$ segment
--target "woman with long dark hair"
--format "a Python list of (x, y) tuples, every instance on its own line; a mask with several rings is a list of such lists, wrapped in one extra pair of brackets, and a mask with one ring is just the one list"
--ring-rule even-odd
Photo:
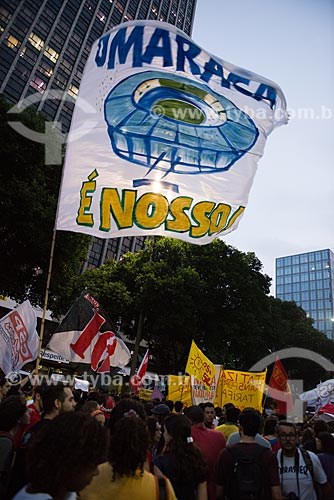
[(108, 448), (108, 431), (98, 423), (96, 419), (81, 412), (66, 412), (53, 419), (44, 427), (37, 432), (29, 446), (27, 460), (27, 469), (28, 484), (14, 496), (14, 500), (67, 500), (77, 500), (77, 495), (92, 479), (98, 473), (98, 465), (105, 461)]
[(191, 435), (191, 421), (183, 414), (178, 415), (174, 414), (167, 417), (164, 422), (164, 429), (165, 449), (162, 455), (158, 456), (154, 459), (154, 469), (155, 473), (158, 477), (163, 475), (169, 478), (175, 491), (176, 496), (178, 500), (207, 500), (207, 485), (206, 480), (207, 474), (207, 470), (205, 462), (200, 451), (193, 442)]
[[(146, 470), (145, 465), (149, 443), (149, 437), (146, 420), (146, 414), (142, 404), (134, 400), (127, 399), (119, 402), (114, 409), (111, 415), (110, 422), (111, 437), (108, 461), (99, 467), (99, 474), (85, 490), (81, 492), (80, 500), (109, 500), (113, 499), (122, 500), (134, 499), (139, 500), (156, 500), (159, 496), (159, 488), (158, 479), (152, 474)], [(173, 489), (169, 480), (163, 480), (163, 488), (166, 492), (167, 500), (176, 500)]]

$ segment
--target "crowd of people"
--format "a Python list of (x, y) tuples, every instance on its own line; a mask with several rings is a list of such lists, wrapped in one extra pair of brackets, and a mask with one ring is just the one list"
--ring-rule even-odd
[(263, 416), (252, 408), (238, 409), (232, 403), (218, 409), (210, 402), (184, 408), (183, 403), (166, 400), (142, 401), (128, 394), (117, 398), (93, 389), (87, 395), (62, 383), (44, 384), (33, 388), (30, 400), (18, 385), (13, 387), (3, 377), (0, 381), (0, 500), (127, 500), (131, 498), (141, 500), (294, 500), (334, 500), (334, 428), (322, 420), (314, 418), (298, 425), (278, 415)]

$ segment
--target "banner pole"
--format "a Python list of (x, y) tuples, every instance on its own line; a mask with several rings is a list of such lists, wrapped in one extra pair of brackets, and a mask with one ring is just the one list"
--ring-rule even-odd
[[(61, 164), (62, 173), (61, 171), (61, 178), (59, 187), (58, 192), (56, 212), (54, 222), (54, 226), (52, 236), (51, 247), (50, 252), (48, 272), (46, 286), (44, 301), (43, 311), (40, 330), (40, 337), (36, 362), (35, 369), (35, 373), (37, 376), (39, 369), (41, 357), (41, 350), (45, 327), (45, 322), (46, 314), (48, 303), (49, 292), (53, 262), (53, 258), (55, 246), (56, 236), (56, 228), (58, 216), (60, 201), (60, 195), (64, 179), (64, 161)], [(60, 135), (58, 130), (58, 135), (54, 135), (54, 140), (58, 142), (59, 147), (61, 143)], [(59, 164), (56, 161), (55, 164)]]
[(133, 354), (132, 361), (131, 359), (130, 379), (135, 373), (138, 357), (140, 344), (142, 337), (143, 328), (144, 320), (144, 312), (140, 310), (138, 321), (135, 344)]
[(264, 395), (264, 396), (262, 404), (262, 409), (264, 413), (265, 410), (265, 404), (267, 399), (268, 393), (268, 388), (267, 391)]
[(41, 357), (41, 350), (44, 333), (45, 327), (45, 321), (48, 302), (49, 290), (53, 263), (53, 259), (56, 237), (56, 230), (54, 227), (53, 232), (51, 246), (48, 271), (46, 286), (44, 301), (42, 320), (41, 321), (40, 334), (36, 364), (35, 369), (35, 373), (37, 376), (39, 369)]
[(182, 380), (181, 388), (180, 401), (182, 402), (183, 393), (184, 389), (184, 378), (185, 378), (183, 375)]

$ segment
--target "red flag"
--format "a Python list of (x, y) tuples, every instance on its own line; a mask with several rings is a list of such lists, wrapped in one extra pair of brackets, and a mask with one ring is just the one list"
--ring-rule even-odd
[(277, 412), (280, 414), (286, 414), (292, 409), (293, 405), (292, 397), (290, 387), (288, 383), (288, 377), (285, 370), (283, 365), (278, 357), (277, 358), (274, 365), (272, 374), (269, 383), (269, 387), (268, 394), (277, 404)]
[(130, 382), (134, 390), (134, 392), (137, 396), (139, 393), (139, 389), (143, 384), (143, 379), (145, 375), (147, 370), (148, 360), (148, 354), (149, 350), (147, 350), (144, 356), (136, 374), (131, 377)]

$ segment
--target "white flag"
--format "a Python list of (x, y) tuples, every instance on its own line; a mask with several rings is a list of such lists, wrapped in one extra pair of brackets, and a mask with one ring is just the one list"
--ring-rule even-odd
[(114, 334), (108, 318), (102, 307), (89, 293), (84, 291), (70, 309), (50, 340), (48, 346), (53, 352), (57, 353), (72, 362), (77, 362), (90, 364), (93, 370), (100, 373), (109, 372), (111, 367), (124, 367), (129, 361), (131, 356), (129, 350), (123, 341)]
[(0, 366), (6, 376), (10, 373), (19, 371), (22, 366), (31, 361), (36, 359), (38, 350), (39, 337), (36, 330), (37, 323), (36, 314), (29, 301), (26, 300), (0, 320)]
[(134, 21), (117, 26), (94, 43), (86, 65), (72, 120), (66, 154), (56, 227), (60, 229), (85, 233), (102, 238), (145, 235), (160, 235), (173, 237), (199, 244), (205, 244), (236, 229), (247, 204), (258, 161), (262, 155), (267, 137), (274, 128), (287, 122), (285, 97), (277, 84), (261, 76), (227, 62), (205, 51), (179, 29), (166, 23), (154, 21)]
[(307, 402), (309, 406), (315, 406), (317, 412), (324, 406), (330, 402), (334, 397), (334, 379), (329, 379), (324, 382), (317, 384), (316, 388), (306, 392), (299, 395), (299, 398), (303, 401)]

